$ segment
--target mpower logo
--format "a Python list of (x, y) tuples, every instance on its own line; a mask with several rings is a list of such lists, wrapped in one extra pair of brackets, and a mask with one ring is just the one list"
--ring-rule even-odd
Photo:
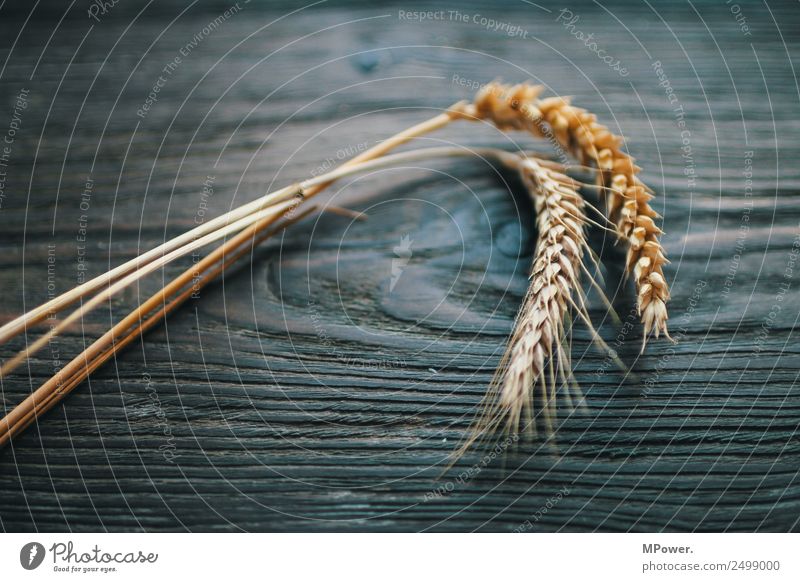
[(37, 542), (30, 542), (23, 546), (20, 552), (20, 563), (23, 568), (27, 570), (33, 570), (40, 566), (45, 558), (46, 552), (44, 546)]

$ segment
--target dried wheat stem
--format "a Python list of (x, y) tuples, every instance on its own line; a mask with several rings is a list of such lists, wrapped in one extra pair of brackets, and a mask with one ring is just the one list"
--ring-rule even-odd
[[(258, 219), (259, 215), (271, 214), (278, 208), (287, 208), (296, 203), (298, 199), (309, 199), (335, 180), (354, 174), (438, 157), (479, 156), (491, 159), (500, 159), (508, 153), (494, 148), (435, 147), (414, 150), (374, 159), (368, 159), (358, 162), (353, 160), (325, 174), (277, 190), (257, 200), (237, 208), (165, 243), (31, 310), (0, 327), (0, 344), (4, 343), (29, 327), (50, 317), (93, 292), (123, 278), (129, 284), (162, 265), (240, 229)], [(391, 142), (394, 148), (405, 141), (388, 140), (381, 144), (380, 151), (386, 150), (385, 144)], [(348, 211), (334, 207), (327, 208), (334, 212), (347, 213)], [(18, 365), (20, 360), (14, 359), (14, 366)], [(118, 291), (122, 287), (114, 286)]]
[(68, 291), (31, 310), (0, 327), (0, 345), (21, 333), (28, 327), (44, 320), (84, 297), (165, 255), (221, 228), (227, 227), (239, 220), (297, 195), (299, 191), (299, 184), (293, 184), (248, 203), (205, 223), (146, 252)]
[(237, 232), (263, 219), (277, 219), (291, 208), (297, 205), (298, 201), (290, 200), (267, 208), (240, 219), (234, 223), (193, 241), (149, 263), (135, 271), (114, 282), (90, 299), (23, 350), (0, 366), (0, 378), (4, 378), (28, 358), (44, 347), (58, 334), (70, 325), (95, 309), (104, 302), (145, 276), (172, 261), (224, 237)]
[[(94, 280), (108, 285), (26, 348), (5, 362), (0, 367), (0, 378), (6, 377), (23, 362), (47, 345), (50, 340), (72, 324), (127, 287), (166, 264), (191, 252), (238, 231), (267, 216), (278, 216), (295, 206), (303, 199), (308, 199), (329, 183), (342, 177), (361, 172), (438, 157), (479, 156), (501, 160), (510, 153), (492, 148), (477, 148), (437, 147), (410, 151), (361, 162), (349, 162), (326, 174), (277, 191), (274, 198), (264, 197), (254, 207), (251, 203), (244, 206), (258, 209), (240, 217), (239, 210), (226, 214), (227, 219), (240, 218), (229, 224), (222, 223), (221, 227), (199, 238), (195, 238), (186, 243), (154, 258), (150, 258), (151, 251), (142, 256), (149, 259), (139, 264), (142, 259), (130, 261), (110, 273), (121, 273), (121, 267), (133, 265), (132, 272), (113, 278), (107, 274)], [(87, 289), (77, 288), (62, 296), (62, 303), (50, 302), (28, 313), (28, 319), (22, 318), (22, 329), (55, 313), (89, 294)], [(13, 336), (18, 330), (13, 326), (18, 319), (8, 324), (7, 333)], [(170, 242), (158, 248), (162, 253), (173, 246)], [(287, 193), (296, 193), (289, 200), (285, 200)], [(40, 311), (45, 307), (49, 307), (51, 311)]]
[(636, 281), (638, 311), (643, 321), (645, 341), (652, 331), (657, 338), (661, 332), (669, 337), (667, 329), (669, 290), (661, 267), (668, 262), (658, 236), (663, 233), (654, 221), (660, 217), (648, 203), (653, 197), (652, 191), (636, 176), (640, 170), (633, 158), (622, 150), (623, 140), (597, 121), (597, 117), (584, 109), (573, 106), (568, 98), (554, 97), (539, 99), (543, 87), (525, 83), (512, 86), (491, 82), (478, 93), (473, 106), (460, 108), (463, 117), (469, 119), (489, 119), (500, 129), (526, 130), (535, 135), (553, 140), (557, 145), (573, 154), (584, 164), (598, 168), (598, 183), (606, 194), (609, 219), (613, 221), (619, 236), (628, 242), (626, 268)]
[(454, 114), (448, 111), (405, 130), (393, 136), (345, 163), (331, 172), (307, 180), (302, 184), (293, 184), (267, 194), (203, 224), (125, 263), (66, 292), (31, 310), (0, 327), (0, 345), (23, 332), (27, 327), (40, 322), (104, 286), (166, 254), (194, 240), (255, 212), (299, 195), (309, 198), (317, 194), (333, 181), (346, 174), (348, 169), (361, 163), (375, 159), (418, 136), (433, 131), (450, 123), (454, 118)]
[[(59, 402), (93, 371), (179, 306), (198, 288), (203, 286), (219, 275), (227, 265), (241, 257), (246, 250), (272, 234), (274, 230), (253, 239), (260, 232), (303, 201), (296, 198), (276, 203), (247, 215), (235, 222), (171, 251), (110, 285), (83, 305), (27, 349), (4, 365), (1, 370), (7, 374), (26, 357), (30, 356), (56, 334), (125, 287), (170, 261), (222, 237), (242, 230), (138, 307), (16, 407), (0, 421), (0, 447), (31, 424), (43, 413)], [(439, 157), (476, 156), (508, 163), (518, 159), (516, 155), (492, 148), (437, 147), (409, 151), (339, 168), (325, 175), (302, 183), (293, 188), (300, 192), (316, 187), (326, 179), (332, 180), (358, 172)], [(281, 228), (302, 218), (304, 213), (287, 219)], [(158, 305), (164, 305), (158, 312), (144, 320)], [(191, 280), (193, 286), (175, 296)]]
[(334, 181), (355, 171), (368, 169), (367, 162), (379, 162), (378, 158), (415, 138), (446, 126), (459, 115), (455, 112), (465, 105), (460, 102), (445, 112), (394, 135), (331, 171), (298, 184), (292, 184), (270, 193), (205, 223), (146, 252), (64, 293), (0, 326), (0, 344), (7, 342), (32, 326), (59, 312), (84, 297), (163, 256), (193, 241), (263, 209), (297, 197), (307, 199), (313, 197)]
[(143, 303), (109, 330), (0, 420), (0, 447), (6, 444), (63, 399), (91, 373), (162, 320), (257, 245), (277, 232), (298, 221), (315, 209), (313, 207), (284, 221), (276, 227), (266, 231), (280, 216), (271, 215), (258, 221), (246, 230), (236, 235), (199, 262), (188, 269)]

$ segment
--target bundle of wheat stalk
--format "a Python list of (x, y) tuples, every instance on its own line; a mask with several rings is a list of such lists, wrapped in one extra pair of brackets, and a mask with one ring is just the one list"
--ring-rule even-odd
[(530, 282), (503, 360), (487, 393), (484, 406), (463, 449), (503, 425), (512, 433), (535, 428), (535, 403), (539, 401), (547, 431), (551, 431), (560, 386), (570, 407), (578, 387), (571, 374), (568, 322), (577, 317), (591, 329), (580, 274), (589, 274), (584, 257), (591, 256), (584, 230), (590, 224), (602, 225), (587, 217), (587, 203), (579, 191), (581, 183), (566, 175), (564, 166), (528, 154), (488, 148), (438, 147), (389, 154), (397, 147), (458, 120), (491, 122), (500, 130), (523, 130), (547, 139), (576, 156), (581, 163), (597, 174), (597, 185), (606, 196), (605, 220), (612, 225), (616, 236), (628, 244), (626, 269), (635, 278), (638, 307), (644, 327), (644, 336), (666, 334), (668, 288), (661, 268), (666, 262), (655, 222), (656, 214), (648, 204), (653, 194), (637, 177), (639, 169), (622, 149), (622, 140), (598, 123), (595, 116), (561, 98), (538, 99), (542, 88), (527, 84), (511, 86), (491, 82), (480, 91), (473, 103), (458, 102), (443, 113), (395, 135), (326, 174), (279, 189), (181, 235), (61, 295), (0, 327), (0, 345), (80, 300), (81, 306), (18, 354), (2, 363), (0, 381), (45, 345), (53, 337), (143, 277), (184, 256), (220, 240), (222, 244), (135, 309), (0, 420), (0, 446), (7, 443), (78, 386), (87, 376), (189, 299), (198, 289), (223, 274), (226, 268), (249, 254), (252, 247), (317, 209), (309, 201), (330, 184), (345, 176), (414, 161), (470, 155), (489, 158), (518, 171), (535, 207), (538, 232)]
[(501, 129), (513, 129), (526, 130), (539, 137), (554, 138), (560, 146), (579, 158), (582, 163), (596, 167), (598, 183), (606, 194), (608, 218), (615, 223), (618, 234), (628, 243), (627, 272), (633, 275), (637, 286), (637, 304), (644, 326), (645, 341), (651, 332), (668, 334), (666, 304), (669, 299), (669, 290), (661, 267), (667, 262), (659, 238), (661, 231), (654, 222), (658, 215), (649, 204), (654, 194), (637, 176), (641, 168), (635, 165), (633, 158), (622, 150), (623, 140), (597, 121), (597, 117), (584, 109), (573, 106), (568, 98), (554, 97), (538, 99), (543, 87), (527, 84), (509, 86), (491, 82), (478, 93), (474, 106), (467, 109), (467, 113), (478, 119), (489, 119)]

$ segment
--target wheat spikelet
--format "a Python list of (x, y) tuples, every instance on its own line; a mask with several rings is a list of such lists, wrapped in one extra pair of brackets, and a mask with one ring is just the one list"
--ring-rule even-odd
[(662, 332), (668, 338), (666, 304), (669, 299), (669, 290), (661, 266), (668, 262), (658, 237), (662, 232), (655, 222), (659, 216), (648, 203), (653, 197), (652, 191), (636, 176), (640, 170), (629, 155), (621, 150), (623, 140), (597, 121), (597, 117), (584, 109), (573, 106), (568, 98), (554, 97), (539, 99), (542, 87), (526, 83), (510, 86), (495, 82), (487, 85), (477, 94), (473, 106), (461, 109), (464, 117), (490, 120), (500, 129), (526, 130), (540, 137), (548, 138), (575, 156), (585, 165), (590, 165), (598, 169), (598, 184), (606, 194), (608, 218), (615, 224), (618, 235), (628, 243), (626, 272), (635, 278), (638, 310), (644, 326), (644, 342), (652, 331), (657, 338)]
[(538, 237), (530, 278), (530, 284), (501, 364), (487, 394), (483, 412), (474, 426), (471, 436), (461, 449), (461, 454), (483, 435), (491, 434), (504, 423), (507, 432), (514, 434), (520, 432), (520, 423), (535, 431), (534, 400), (538, 391), (547, 432), (551, 432), (555, 410), (556, 386), (560, 382), (566, 389), (566, 395), (571, 404), (570, 388), (573, 383), (568, 351), (565, 347), (565, 319), (576, 313), (589, 324), (578, 280), (583, 266), (583, 251), (586, 246), (584, 202), (576, 188), (578, 184), (567, 176), (530, 158), (519, 160), (518, 167), (523, 181), (534, 202), (538, 231)]

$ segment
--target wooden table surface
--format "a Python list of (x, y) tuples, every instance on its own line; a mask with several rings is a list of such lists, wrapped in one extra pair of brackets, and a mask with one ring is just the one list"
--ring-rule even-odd
[[(3, 321), (235, 205), (334, 164), (474, 93), (471, 86), (495, 79), (535, 80), (589, 108), (624, 137), (658, 196), (672, 288), (671, 329), (678, 342), (652, 341), (641, 356), (631, 286), (619, 276), (623, 256), (597, 228), (590, 238), (604, 261), (605, 287), (623, 321), (615, 325), (595, 296), (591, 318), (634, 373), (626, 380), (576, 324), (572, 352), (587, 411), (570, 415), (562, 402), (556, 446), (525, 440), (491, 460), (473, 452), (440, 479), (449, 455), (464, 434), (492, 375), (526, 286), (532, 247), (532, 209), (514, 180), (475, 160), (428, 162), (345, 180), (331, 191), (336, 204), (368, 212), (366, 222), (323, 213), (260, 248), (254, 257), (78, 388), (68, 399), (0, 453), (0, 528), (7, 531), (186, 530), (786, 531), (800, 529), (799, 351), (794, 331), (800, 314), (800, 188), (797, 54), (800, 14), (797, 2), (572, 2), (569, 7), (545, 2), (388, 4), (328, 1), (311, 6), (254, 2), (121, 2), (103, 11), (79, 4), (0, 2), (0, 139), (10, 138), (0, 200), (0, 278)], [(27, 367), (2, 381), (2, 406), (13, 406), (165, 279), (187, 267), (183, 261), (148, 280), (46, 347)], [(543, 147), (528, 137), (461, 123), (418, 143)], [(6, 358), (24, 345), (22, 338), (0, 350)], [(422, 22), (412, 13), (435, 11)]]

